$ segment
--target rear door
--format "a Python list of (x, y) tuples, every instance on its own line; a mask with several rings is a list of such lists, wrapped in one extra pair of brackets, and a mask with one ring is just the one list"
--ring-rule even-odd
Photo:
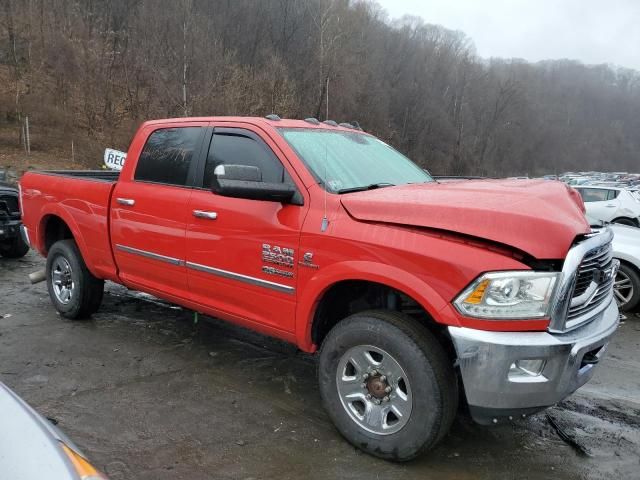
[[(615, 197), (615, 191), (601, 188), (594, 188), (582, 187), (578, 189), (583, 199), (589, 220), (596, 220), (608, 222), (614, 219), (617, 213), (619, 205), (619, 201)], [(609, 194), (613, 191), (613, 195)]]
[[(200, 189), (195, 189), (190, 202), (187, 232), (187, 269), (191, 299), (207, 307), (211, 313), (221, 315), (233, 320), (245, 320), (286, 332), (294, 332), (294, 321), (300, 233), (306, 209), (301, 192), (301, 183), (294, 181), (289, 167), (279, 159), (276, 145), (253, 126), (247, 125), (241, 128), (216, 127), (209, 140), (205, 163), (200, 174)], [(216, 165), (232, 165), (258, 166), (262, 172), (262, 182), (289, 182), (297, 186), (299, 206), (276, 202), (219, 196), (211, 192), (211, 181)]]
[(120, 277), (125, 284), (144, 290), (166, 294), (179, 298), (187, 298), (187, 281), (185, 265), (185, 238), (187, 221), (190, 220), (189, 207), (197, 161), (207, 125), (178, 123), (174, 125), (166, 124), (147, 132), (148, 138), (141, 151), (134, 171), (129, 170), (127, 175), (121, 175), (112, 195), (111, 210), (111, 241)]

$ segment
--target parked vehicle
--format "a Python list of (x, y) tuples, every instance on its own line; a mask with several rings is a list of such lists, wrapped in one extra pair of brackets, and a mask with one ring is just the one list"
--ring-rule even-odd
[(24, 256), (28, 252), (29, 247), (20, 234), (21, 217), (19, 205), (19, 196), (18, 189), (7, 183), (0, 183), (0, 256), (11, 258), (18, 258)]
[(620, 309), (626, 312), (635, 311), (640, 304), (640, 229), (619, 225), (612, 225), (611, 228), (614, 232), (613, 247), (613, 256), (620, 260), (620, 267), (617, 273), (614, 284), (614, 292)]
[(460, 384), (473, 419), (485, 425), (512, 421), (557, 403), (589, 380), (619, 322), (612, 288), (618, 262), (611, 257), (611, 230), (591, 231), (579, 195), (562, 183), (539, 180), (489, 180), (440, 183), (384, 142), (345, 123), (287, 120), (268, 118), (221, 117), (162, 120), (144, 123), (133, 138), (122, 172), (29, 172), (21, 179), (25, 229), (35, 249), (47, 258), (46, 279), (53, 306), (67, 319), (87, 318), (99, 308), (106, 279), (294, 343), (305, 352), (319, 352), (318, 378), (323, 404), (339, 431), (358, 448), (385, 459), (407, 460), (433, 447), (446, 435), (457, 412)]
[(594, 186), (591, 185), (587, 186), (578, 186), (574, 187), (581, 195), (585, 204), (587, 217), (590, 222), (596, 222), (615, 223), (637, 227), (640, 226), (640, 198), (630, 191), (624, 188), (614, 187)]
[(45, 479), (66, 480), (106, 480), (106, 477), (93, 467), (71, 440), (49, 421), (38, 413), (0, 381), (0, 453), (0, 479), (38, 480)]

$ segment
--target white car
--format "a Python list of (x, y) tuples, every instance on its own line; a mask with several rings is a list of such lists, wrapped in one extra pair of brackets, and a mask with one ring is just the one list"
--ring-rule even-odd
[(581, 195), (585, 205), (587, 218), (592, 225), (600, 222), (609, 223), (615, 223), (632, 226), (640, 227), (640, 197), (636, 193), (622, 187), (586, 186), (573, 186)]
[(625, 312), (630, 311), (634, 311), (640, 304), (640, 229), (621, 225), (609, 225), (614, 232), (613, 247), (613, 256), (620, 260), (620, 267), (614, 282), (614, 293), (620, 309)]

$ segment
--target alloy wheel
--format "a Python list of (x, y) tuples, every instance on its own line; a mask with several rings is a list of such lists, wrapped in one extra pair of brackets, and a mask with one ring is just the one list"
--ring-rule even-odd
[(380, 435), (388, 435), (398, 432), (408, 423), (412, 409), (412, 393), (408, 377), (399, 362), (386, 351), (371, 345), (363, 345), (350, 348), (345, 352), (338, 364), (336, 375), (337, 389), (343, 407), (353, 421), (366, 431)]

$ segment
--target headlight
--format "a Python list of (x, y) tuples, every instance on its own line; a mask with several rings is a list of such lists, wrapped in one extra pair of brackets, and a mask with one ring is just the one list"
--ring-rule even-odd
[(555, 289), (560, 273), (522, 271), (506, 271), (504, 272), (493, 272), (484, 274), (477, 279), (454, 300), (454, 304), (459, 311), (466, 316), (489, 319), (527, 319), (547, 317), (554, 298)]
[(107, 480), (107, 477), (102, 474), (94, 467), (81, 455), (61, 441), (60, 444), (64, 452), (73, 466), (80, 480)]

